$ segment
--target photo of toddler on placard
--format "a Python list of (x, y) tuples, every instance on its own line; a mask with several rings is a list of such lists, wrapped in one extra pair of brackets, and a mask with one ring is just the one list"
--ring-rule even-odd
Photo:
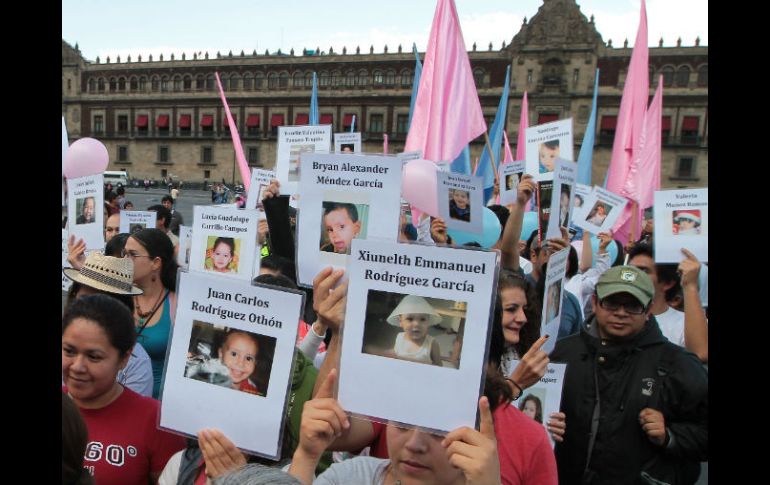
[(240, 238), (208, 236), (206, 249), (205, 253), (204, 268), (209, 271), (220, 273), (237, 273), (238, 269), (240, 245)]

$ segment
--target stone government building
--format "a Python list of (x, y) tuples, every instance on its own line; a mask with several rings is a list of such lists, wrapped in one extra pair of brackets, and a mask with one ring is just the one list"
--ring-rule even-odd
[[(110, 157), (109, 170), (127, 170), (131, 177), (157, 179), (168, 176), (187, 182), (221, 181), (238, 182), (239, 176), (228, 125), (214, 77), (219, 72), (250, 167), (272, 168), (275, 162), (277, 126), (307, 124), (313, 71), (318, 75), (319, 123), (333, 125), (333, 132), (348, 131), (355, 114), (357, 131), (362, 131), (363, 151), (382, 152), (383, 133), (388, 133), (390, 154), (404, 150), (415, 60), (409, 46), (374, 53), (374, 47), (343, 48), (342, 52), (311, 50), (269, 53), (197, 53), (192, 59), (182, 56), (85, 60), (77, 48), (62, 40), (62, 113), (66, 121), (71, 143), (81, 137), (94, 137), (106, 144)], [(596, 142), (594, 150), (593, 183), (601, 184), (610, 159), (615, 126), (631, 50), (604, 41), (591, 19), (582, 14), (575, 0), (546, 0), (529, 22), (526, 17), (511, 42), (501, 48), (472, 46), (469, 55), (480, 100), (489, 126), (494, 121), (507, 65), (511, 65), (511, 84), (505, 128), (515, 153), (522, 95), (528, 92), (530, 126), (558, 119), (574, 118), (575, 155), (579, 150), (591, 108), (595, 69), (600, 69)], [(662, 166), (662, 187), (708, 187), (708, 47), (699, 45), (664, 47), (662, 38), (659, 47), (649, 49), (651, 100), (659, 75), (663, 75)], [(471, 144), (472, 159), (479, 157), (484, 146), (482, 136)]]

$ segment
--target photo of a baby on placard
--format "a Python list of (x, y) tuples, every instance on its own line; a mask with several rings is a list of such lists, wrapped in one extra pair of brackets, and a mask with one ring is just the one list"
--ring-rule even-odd
[(672, 211), (672, 235), (700, 235), (702, 218), (700, 210), (694, 209), (696, 210), (676, 210)]
[(366, 232), (369, 204), (356, 204), (348, 202), (324, 201), (322, 205), (322, 226), (320, 244), (320, 251), (347, 255), (350, 254), (352, 240), (357, 238), (366, 239)]
[(545, 141), (539, 145), (539, 173), (548, 173), (554, 171), (556, 160), (560, 155), (559, 139), (555, 139), (553, 140)]
[(138, 223), (133, 223), (129, 224), (129, 234), (133, 234), (142, 230), (146, 228), (146, 224)]
[(547, 289), (547, 309), (545, 322), (550, 322), (559, 316), (559, 309), (561, 298), (561, 293), (562, 281), (558, 280)]
[(611, 209), (610, 205), (598, 200), (588, 213), (588, 215), (585, 220), (587, 222), (596, 226), (602, 226), (609, 213)]
[(315, 144), (304, 144), (300, 145), (293, 145), (290, 147), (289, 170), (289, 182), (295, 182), (299, 181), (299, 160), (302, 153), (313, 153), (315, 150)]
[(522, 399), (519, 400), (519, 409), (524, 414), (539, 423), (543, 425), (543, 416), (544, 404), (546, 401), (546, 389), (531, 387), (524, 392)]
[(373, 290), (369, 290), (367, 296), (366, 321), (363, 337), (362, 349), (363, 353), (413, 362), (457, 369), (460, 361), (467, 304), (463, 302)]
[(184, 377), (247, 393), (266, 397), (268, 389), (276, 342), (274, 338), (234, 328), (223, 327), (196, 320), (193, 324), (184, 373)]
[(471, 222), (471, 215), (470, 194), (468, 191), (459, 189), (449, 189), (448, 192), (449, 198), (448, 202), (449, 206), (449, 213), (451, 218), (467, 222)]
[(206, 249), (204, 257), (204, 269), (210, 271), (220, 273), (237, 273), (238, 269), (240, 246), (240, 239), (236, 238), (228, 237), (208, 236)]
[(76, 219), (76, 225), (87, 224), (95, 223), (95, 198), (91, 196), (76, 199), (76, 212), (78, 215)]

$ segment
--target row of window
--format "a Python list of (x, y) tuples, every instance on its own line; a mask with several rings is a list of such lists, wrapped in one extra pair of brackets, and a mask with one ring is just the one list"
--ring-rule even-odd
[[(196, 126), (200, 129), (193, 130), (192, 114), (180, 114), (177, 124), (178, 133), (182, 136), (191, 135), (194, 131), (203, 135), (213, 135), (215, 131), (214, 114), (202, 114)], [(293, 123), (280, 113), (273, 113), (269, 120), (268, 129), (276, 136), (278, 126), (295, 125), (306, 125), (309, 121), (309, 115), (305, 113), (297, 113)], [(246, 118), (246, 129), (245, 134), (257, 136), (262, 133), (262, 122), (260, 114), (249, 113)], [(132, 131), (139, 136), (146, 136), (150, 134), (150, 119), (148, 114), (138, 114), (134, 122)], [(378, 113), (371, 113), (368, 117), (368, 122), (365, 128), (367, 132), (378, 133), (384, 132), (384, 114)], [(161, 136), (167, 136), (171, 134), (170, 123), (170, 114), (161, 114), (156, 117), (154, 125), (155, 133)], [(105, 133), (104, 115), (93, 115), (92, 131), (94, 135), (100, 135)], [(406, 134), (408, 130), (408, 114), (396, 114), (396, 133)], [(129, 134), (129, 115), (117, 115), (117, 134)], [(341, 123), (343, 131), (348, 131), (353, 123), (354, 114), (346, 112)], [(321, 113), (319, 117), (319, 124), (330, 124), (334, 126), (334, 115), (329, 113)], [(223, 116), (221, 129), (228, 135), (230, 129), (228, 119)], [(237, 115), (233, 115), (234, 123), (238, 125)], [(359, 119), (357, 126), (362, 127)]]
[[(700, 124), (700, 116), (683, 116), (681, 120), (680, 131), (679, 131), (682, 143), (696, 144), (699, 142)], [(599, 126), (600, 130), (599, 134), (603, 142), (607, 142), (614, 137), (617, 123), (617, 115), (603, 115)], [(661, 117), (661, 136), (663, 143), (668, 140), (672, 132), (672, 118), (669, 114)]]
[[(154, 92), (214, 91), (217, 87), (214, 74), (192, 76), (188, 74), (171, 76), (165, 75), (118, 77), (106, 78), (102, 77), (88, 79), (88, 93), (105, 93), (109, 87), (109, 92), (145, 92), (148, 88)], [(357, 70), (349, 70), (344, 73), (340, 71), (321, 71), (318, 75), (318, 86), (323, 87), (361, 87), (370, 85), (392, 87), (399, 85), (404, 88), (412, 88), (413, 72), (407, 68), (397, 74), (395, 70), (376, 70), (371, 73), (365, 69)], [(290, 77), (288, 71), (265, 74), (261, 72), (240, 74), (235, 73), (220, 75), (222, 86), (225, 91), (244, 91), (268, 89), (284, 89), (289, 87)], [(312, 88), (312, 72), (296, 72), (291, 77), (291, 85), (295, 88)]]
[[(690, 83), (691, 68), (685, 64), (675, 69), (673, 66), (663, 66), (657, 74), (653, 66), (649, 66), (649, 78), (651, 86), (657, 86), (658, 79), (658, 75), (663, 75), (663, 87), (670, 87), (674, 86), (679, 87), (688, 87)], [(699, 67), (697, 71), (697, 86), (702, 87), (708, 86), (708, 65), (704, 64)]]

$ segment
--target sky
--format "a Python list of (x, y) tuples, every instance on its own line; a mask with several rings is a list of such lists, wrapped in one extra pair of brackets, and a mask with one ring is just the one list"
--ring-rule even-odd
[[(300, 55), (303, 48), (340, 51), (344, 45), (351, 54), (359, 44), (362, 52), (368, 53), (371, 44), (379, 54), (387, 44), (389, 52), (396, 52), (400, 43), (407, 52), (414, 42), (421, 53), (425, 51), (436, 4), (436, 0), (388, 0), (384, 1), (302, 0), (271, 1), (257, 0), (229, 0), (225, 2), (194, 0), (134, 0), (127, 2), (96, 0), (62, 0), (62, 38), (74, 46), (77, 42), (85, 58), (90, 60), (131, 56), (135, 59), (140, 54), (146, 59), (150, 53), (156, 59), (162, 52), (166, 60), (172, 52), (178, 59), (184, 51), (190, 58), (194, 52), (234, 54), (283, 50), (287, 54), (292, 47)], [(542, 4), (542, 0), (455, 0), (467, 50), (476, 42), (478, 50), (486, 50), (491, 40), (495, 50), (510, 42), (521, 26), (524, 17), (531, 18)], [(661, 36), (665, 46), (675, 46), (677, 38), (682, 37), (682, 46), (693, 46), (696, 37), (700, 37), (700, 45), (708, 45), (708, 0), (647, 0), (648, 32), (649, 46), (657, 46)], [(578, 0), (582, 13), (588, 18), (594, 14), (597, 29), (605, 42), (611, 38), (615, 47), (622, 46), (625, 38), (633, 46), (638, 25), (641, 0)]]

